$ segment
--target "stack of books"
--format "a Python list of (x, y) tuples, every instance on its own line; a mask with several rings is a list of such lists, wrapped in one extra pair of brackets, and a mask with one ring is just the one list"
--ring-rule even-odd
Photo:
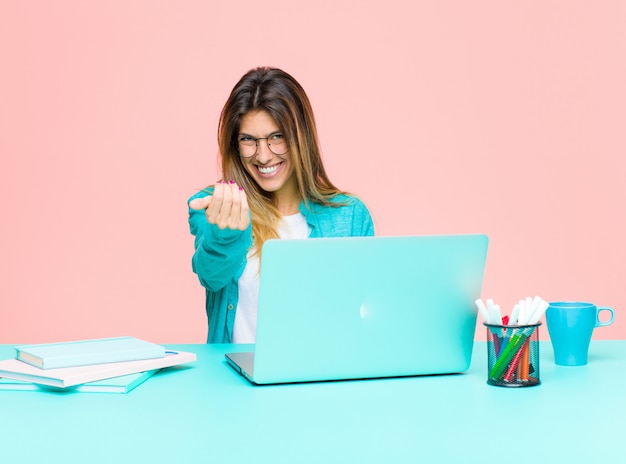
[(197, 360), (194, 353), (178, 351), (168, 351), (162, 346), (132, 337), (117, 337), (100, 339), (75, 341), (58, 343), (16, 346), (16, 358), (0, 361), (0, 389), (23, 390), (31, 390), (52, 389), (66, 391), (127, 393), (142, 383), (162, 368), (188, 363)]

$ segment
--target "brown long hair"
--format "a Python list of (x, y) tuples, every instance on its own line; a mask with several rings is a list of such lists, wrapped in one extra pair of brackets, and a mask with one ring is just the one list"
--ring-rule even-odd
[(260, 67), (248, 71), (234, 87), (221, 113), (218, 129), (218, 138), (221, 160), (223, 181), (235, 180), (244, 190), (247, 196), (251, 214), (254, 243), (259, 254), (265, 241), (272, 238), (278, 238), (278, 226), (281, 216), (274, 203), (273, 194), (262, 190), (245, 169), (238, 153), (237, 138), (242, 117), (251, 110), (264, 110), (272, 116), (285, 135), (289, 148), (290, 159), (293, 164), (299, 193), (306, 205), (310, 201), (321, 204), (336, 205), (329, 201), (331, 197), (341, 192), (329, 179), (323, 166), (314, 117), (310, 102), (303, 88), (291, 75), (277, 68)]

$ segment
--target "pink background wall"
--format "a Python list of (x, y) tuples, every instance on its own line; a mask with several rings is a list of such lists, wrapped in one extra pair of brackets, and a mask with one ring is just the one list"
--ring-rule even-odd
[(294, 75), (307, 90), (316, 111), (326, 164), (336, 184), (361, 196), (372, 208), (379, 235), (486, 232), (491, 240), (483, 292), (509, 311), (517, 299), (538, 294), (547, 299), (587, 300), (616, 308), (616, 324), (596, 331), (594, 338), (625, 338), (626, 201), (626, 3), (619, 1), (409, 1), (285, 0), (249, 1), (19, 1), (0, 0), (0, 236), (0, 343), (39, 342), (130, 334), (162, 343), (205, 341), (204, 294), (189, 266), (193, 247), (187, 224), (186, 197), (216, 179), (216, 127), (218, 114), (232, 86), (245, 71), (257, 65), (278, 65)]

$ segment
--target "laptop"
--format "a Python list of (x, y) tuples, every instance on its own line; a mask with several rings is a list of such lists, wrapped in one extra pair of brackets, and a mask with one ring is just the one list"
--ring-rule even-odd
[(349, 237), (267, 241), (264, 246), (261, 268), (256, 339), (253, 352), (226, 353), (227, 362), (251, 382), (258, 385), (288, 383), (461, 373), (470, 367), (477, 313), (474, 301), (480, 297), (488, 244), (487, 235), (458, 235)]

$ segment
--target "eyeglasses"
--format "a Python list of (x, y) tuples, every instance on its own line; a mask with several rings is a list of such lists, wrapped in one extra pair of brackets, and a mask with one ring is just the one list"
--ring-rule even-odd
[(268, 137), (260, 138), (255, 138), (251, 136), (243, 134), (239, 135), (237, 140), (239, 149), (239, 156), (243, 158), (251, 158), (258, 154), (258, 141), (265, 140), (270, 151), (276, 155), (285, 155), (288, 151), (288, 145), (283, 134), (281, 133), (272, 133)]

